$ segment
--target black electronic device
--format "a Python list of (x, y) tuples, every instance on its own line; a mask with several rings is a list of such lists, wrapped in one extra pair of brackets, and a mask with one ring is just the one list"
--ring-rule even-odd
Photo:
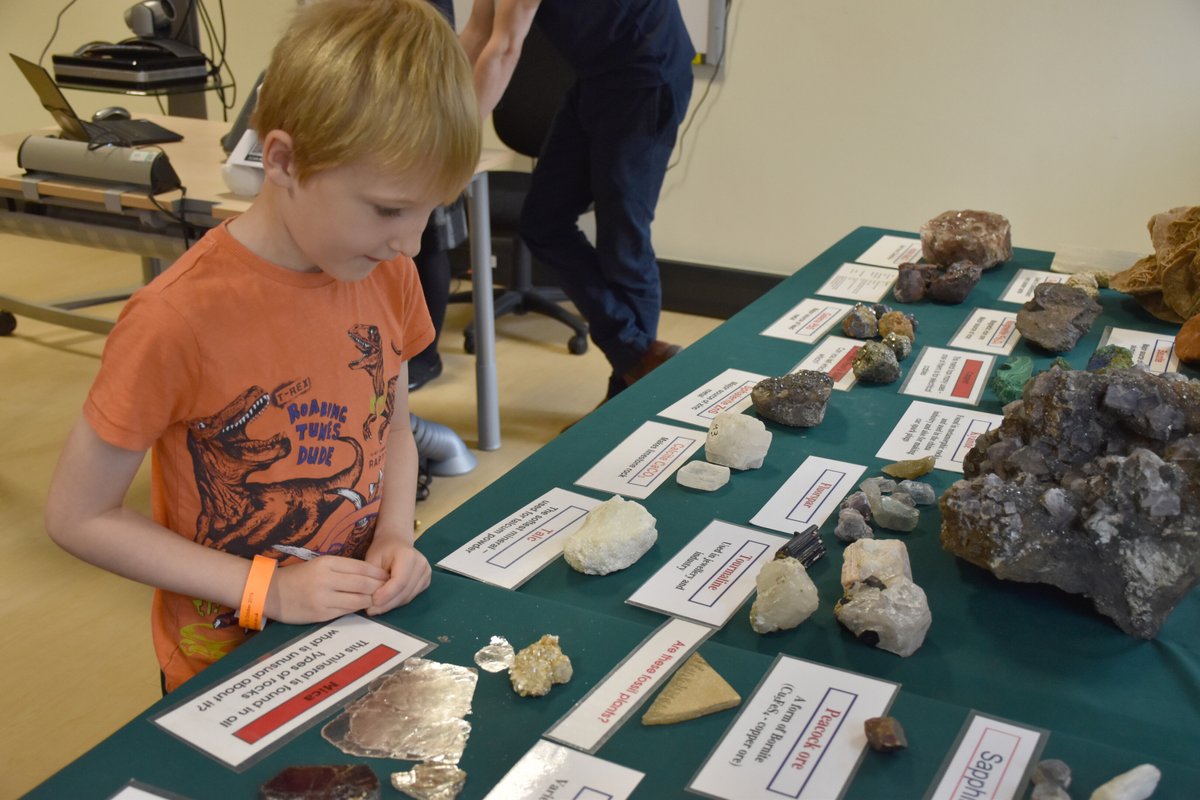
[(71, 54), (56, 54), (52, 56), (56, 80), (66, 84), (127, 90), (143, 90), (202, 87), (208, 75), (208, 65), (205, 56), (193, 47), (169, 38), (138, 38), (115, 44), (95, 43), (85, 45)]
[(181, 135), (148, 120), (140, 119), (113, 119), (97, 122), (85, 121), (77, 115), (47, 70), (32, 62), (10, 53), (13, 59), (37, 94), (43, 105), (59, 124), (63, 138), (95, 144), (110, 144), (127, 146), (182, 141)]

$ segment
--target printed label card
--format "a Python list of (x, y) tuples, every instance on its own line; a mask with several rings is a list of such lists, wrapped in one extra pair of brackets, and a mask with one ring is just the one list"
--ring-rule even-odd
[(119, 790), (114, 794), (110, 796), (109, 800), (186, 800), (184, 796), (143, 783), (132, 778)]
[(852, 307), (850, 305), (808, 298), (793, 307), (788, 313), (765, 329), (761, 335), (811, 344), (816, 342), (821, 336), (833, 328)]
[(751, 394), (755, 385), (769, 376), (733, 369), (727, 369), (720, 374), (659, 413), (658, 416), (702, 427), (707, 429), (717, 414), (727, 411), (741, 412), (751, 405)]
[(546, 738), (592, 753), (596, 752), (605, 741), (630, 718), (633, 714), (715, 629), (708, 626), (673, 617), (658, 628), (593, 688), (544, 734)]
[(1045, 746), (1048, 730), (1020, 725), (1009, 721), (983, 715), (973, 711), (965, 723), (951, 752), (947, 757), (925, 800), (954, 800), (965, 797), (981, 800), (1018, 800)]
[(1132, 350), (1134, 362), (1155, 373), (1177, 372), (1179, 368), (1179, 360), (1175, 352), (1175, 337), (1167, 334), (1156, 334), (1140, 331), (1109, 326), (1104, 330), (1099, 346), (1116, 345)]
[(1065, 274), (1036, 270), (1019, 269), (999, 298), (1001, 302), (1023, 304), (1033, 298), (1035, 288), (1042, 283), (1065, 283), (1070, 276)]
[(577, 485), (638, 499), (644, 499), (661, 485), (705, 443), (708, 433), (655, 422), (645, 422), (575, 482)]
[(518, 587), (561, 554), (565, 540), (581, 526), (587, 514), (602, 501), (556, 487), (472, 539), (438, 562), (438, 566), (499, 587), (510, 589)]
[(688, 786), (691, 791), (724, 800), (778, 800), (781, 796), (801, 800), (827, 800), (840, 797), (854, 774), (867, 745), (863, 722), (868, 718), (886, 715), (900, 685), (787, 656), (780, 655)]
[(755, 590), (755, 580), (761, 566), (774, 557), (775, 551), (788, 542), (788, 538), (714, 520), (669, 560), (626, 601), (631, 604), (716, 627), (722, 626)]
[(791, 535), (814, 524), (820, 526), (836, 511), (841, 500), (850, 493), (865, 470), (865, 466), (838, 461), (816, 456), (809, 456), (774, 495), (750, 521), (750, 523)]
[(921, 261), (923, 256), (922, 245), (919, 238), (914, 238), (891, 235), (884, 235), (872, 246), (855, 260), (859, 263), (896, 269), (903, 263), (917, 263)]
[(899, 391), (903, 394), (974, 405), (978, 404), (994, 362), (993, 356), (934, 347), (923, 347), (917, 355)]
[(962, 473), (966, 453), (973, 447), (978, 436), (999, 425), (1003, 419), (1002, 415), (991, 414), (976, 410), (950, 407), (914, 400), (877, 453), (877, 457), (896, 461), (918, 459), (934, 455), (936, 468)]
[(948, 342), (949, 347), (971, 350), (996, 355), (1010, 355), (1021, 337), (1016, 327), (1016, 313), (983, 308), (975, 308)]
[(644, 776), (641, 772), (544, 740), (539, 740), (486, 796), (486, 800), (626, 800)]
[(882, 300), (895, 282), (898, 274), (896, 269), (858, 264), (844, 263), (815, 293), (819, 295), (853, 300), (870, 303), (875, 303)]
[(857, 378), (852, 369), (853, 362), (863, 344), (862, 340), (833, 335), (828, 335), (816, 347), (789, 372), (795, 372), (802, 369), (827, 373), (834, 381), (834, 390), (848, 391), (855, 385)]
[(232, 677), (204, 689), (154, 718), (153, 723), (239, 772), (254, 759), (352, 699), (357, 690), (410, 657), (428, 652), (434, 645), (388, 625), (357, 615), (347, 615), (301, 636)]

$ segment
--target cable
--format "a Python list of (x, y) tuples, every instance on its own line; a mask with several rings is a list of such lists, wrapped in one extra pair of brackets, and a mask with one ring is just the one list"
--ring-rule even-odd
[(181, 193), (179, 209), (180, 209), (178, 216), (161, 203), (152, 192), (148, 192), (146, 196), (157, 209), (170, 219), (179, 223), (181, 227), (181, 233), (185, 251), (191, 247), (191, 239), (189, 225), (186, 221), (185, 217), (186, 211), (186, 194), (187, 190), (186, 186), (180, 186)]
[(45, 56), (51, 45), (56, 37), (59, 30), (62, 17), (78, 0), (70, 0), (57, 14), (53, 31), (50, 37), (40, 55), (38, 61), (40, 67)]
[[(731, 46), (731, 42), (727, 40), (714, 67), (713, 73), (708, 80), (704, 90), (693, 109), (691, 114), (685, 122), (678, 137), (678, 148), (679, 155), (675, 162), (667, 166), (667, 172), (679, 164), (683, 157), (684, 147), (684, 140), (705, 101), (708, 96), (717, 75)], [(728, 24), (732, 0), (725, 0), (723, 28), (728, 36)]]

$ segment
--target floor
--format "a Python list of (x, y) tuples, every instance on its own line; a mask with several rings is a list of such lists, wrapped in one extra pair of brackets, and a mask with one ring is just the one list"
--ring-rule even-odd
[[(150, 644), (147, 613), (150, 589), (104, 572), (60, 551), (43, 533), (41, 518), (45, 490), (64, 437), (76, 418), (99, 362), (104, 337), (19, 318), (16, 332), (0, 341), (0, 438), (5, 456), (0, 462), (0, 534), (4, 539), (0, 564), (0, 625), (6, 689), (0, 697), (0, 747), (5, 766), (0, 772), (0, 798), (19, 797), (159, 698), (158, 672)], [(566, 327), (530, 314), (499, 320), (497, 353), (503, 446), (498, 451), (476, 453), (480, 465), (466, 476), (434, 479), (429, 499), (417, 505), (419, 525), (428, 527), (595, 407), (604, 392), (608, 366), (593, 346), (584, 356), (568, 355)], [(4, 292), (41, 300), (136, 285), (141, 273), (136, 257), (0, 234), (0, 268)], [(462, 350), (461, 330), (471, 317), (468, 306), (451, 306), (442, 343), (445, 373), (411, 396), (414, 413), (454, 428), (470, 447), (476, 446), (473, 359)], [(705, 335), (720, 321), (666, 312), (660, 338), (686, 345)], [(148, 465), (144, 465), (127, 499), (134, 508), (149, 508)], [(119, 305), (97, 308), (94, 313), (115, 318)]]

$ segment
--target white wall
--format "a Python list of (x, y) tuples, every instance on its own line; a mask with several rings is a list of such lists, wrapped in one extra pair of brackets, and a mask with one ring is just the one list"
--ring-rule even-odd
[[(724, 66), (683, 145), (683, 162), (669, 173), (655, 227), (656, 251), (664, 258), (787, 274), (859, 224), (912, 230), (945, 209), (973, 207), (1004, 213), (1012, 221), (1016, 245), (1053, 249), (1063, 244), (1148, 252), (1147, 218), (1158, 210), (1200, 202), (1200, 8), (1196, 0), (1012, 0), (1002, 3), (938, 0), (892, 2), (857, 0), (733, 0)], [(229, 56), (241, 84), (249, 87), (294, 4), (229, 1)], [(60, 3), (0, 0), (0, 46), (35, 60), (52, 29)], [(120, 17), (132, 0), (79, 0), (66, 14), (53, 52), (64, 52), (92, 39), (115, 39), (127, 35)], [(1, 123), (5, 129), (42, 126), (47, 120), (15, 68), (0, 64)], [(138, 112), (154, 110), (154, 102), (73, 91), (68, 94), (82, 114), (117, 100)], [(701, 97), (706, 76), (698, 77), (692, 105)], [(463, 19), (470, 0), (455, 0)], [(210, 117), (220, 116), (210, 95)]]

